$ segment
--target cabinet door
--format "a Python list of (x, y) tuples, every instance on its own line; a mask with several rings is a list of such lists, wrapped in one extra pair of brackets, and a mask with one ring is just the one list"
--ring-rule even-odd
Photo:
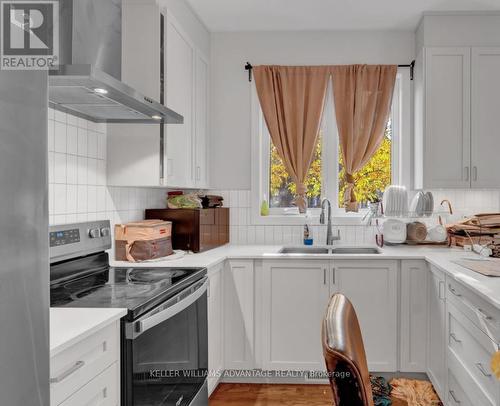
[(472, 173), (471, 171), (472, 187), (477, 188), (495, 188), (500, 187), (500, 171), (498, 167), (498, 153), (500, 149), (500, 115), (498, 109), (500, 102), (500, 48), (472, 48), (472, 79), (471, 90), (472, 94), (471, 101), (472, 110), (471, 119), (472, 135), (471, 154)]
[(263, 347), (263, 369), (268, 370), (324, 370), (325, 366), (322, 352), (321, 337), (321, 323), (327, 304), (329, 296), (329, 261), (291, 260), (279, 260), (277, 261), (265, 261), (263, 265), (264, 278), (262, 286), (263, 292), (263, 309), (266, 309), (263, 315), (262, 343)]
[(223, 370), (223, 293), (223, 264), (220, 264), (208, 270), (209, 285), (208, 294), (208, 367), (210, 374), (208, 378), (208, 389), (210, 394), (214, 389), (217, 384), (219, 375)]
[(254, 347), (254, 269), (252, 260), (230, 260), (227, 264), (227, 268), (224, 274), (224, 359), (225, 369), (253, 369), (255, 364)]
[(403, 260), (401, 263), (401, 286), (400, 339), (400, 366), (399, 370), (402, 372), (426, 372), (427, 336), (427, 291), (428, 267), (426, 261), (418, 260)]
[(445, 332), (446, 328), (445, 297), (445, 283), (444, 274), (432, 266), (429, 274), (428, 295), (428, 337), (427, 366), (427, 373), (436, 391), (442, 400), (444, 400), (446, 375), (446, 341)]
[(196, 56), (195, 72), (196, 76), (195, 87), (195, 99), (196, 103), (195, 116), (195, 145), (194, 149), (195, 163), (194, 171), (195, 175), (195, 182), (197, 187), (208, 187), (208, 167), (207, 162), (208, 132), (209, 126), (208, 119), (209, 97), (209, 64), (206, 58), (198, 52)]
[(426, 48), (425, 53), (425, 136), (424, 159), (424, 188), (453, 188), (470, 187), (470, 48)]
[(193, 165), (194, 107), (194, 69), (195, 53), (194, 48), (190, 40), (170, 14), (168, 14), (165, 24), (166, 40), (165, 64), (166, 70), (165, 95), (166, 105), (183, 116), (184, 124), (165, 124), (166, 134), (166, 152), (167, 160), (165, 181), (167, 186), (180, 187), (189, 187), (194, 186)]
[(336, 282), (339, 292), (345, 295), (352, 303), (358, 316), (368, 363), (369, 370), (376, 372), (391, 372), (397, 370), (397, 339), (398, 335), (397, 326), (397, 282), (398, 262), (382, 260), (371, 261), (363, 260), (339, 260), (334, 262)]

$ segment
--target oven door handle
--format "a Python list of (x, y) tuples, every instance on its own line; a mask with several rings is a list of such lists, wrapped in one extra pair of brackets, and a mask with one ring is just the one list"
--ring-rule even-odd
[[(134, 339), (146, 331), (171, 318), (181, 312), (194, 303), (207, 291), (208, 279), (205, 278), (202, 284), (190, 294), (176, 303), (152, 315), (131, 323), (128, 323), (126, 330), (126, 339)], [(191, 290), (192, 286), (176, 296), (182, 297), (185, 292)]]

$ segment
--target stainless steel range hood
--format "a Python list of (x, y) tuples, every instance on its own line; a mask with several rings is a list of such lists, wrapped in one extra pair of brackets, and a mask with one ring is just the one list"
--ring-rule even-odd
[[(142, 94), (121, 81), (121, 0), (60, 0), (60, 67), (49, 72), (49, 103), (51, 107), (96, 122), (121, 123), (183, 123), (183, 117), (152, 98)], [(158, 88), (162, 82), (158, 77)]]

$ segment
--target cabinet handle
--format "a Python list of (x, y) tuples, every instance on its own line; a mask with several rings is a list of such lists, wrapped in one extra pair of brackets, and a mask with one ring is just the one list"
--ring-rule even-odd
[(327, 279), (327, 272), (326, 268), (323, 269), (324, 275), (324, 282), (323, 280), (324, 285), (326, 285)]
[(198, 166), (196, 168), (196, 180), (198, 180), (198, 182), (201, 178), (201, 168), (202, 167)]
[(449, 390), (449, 393), (453, 400), (456, 404), (461, 404), (461, 401), (457, 399), (457, 398), (453, 390)]
[(445, 300), (445, 288), (444, 281), (439, 281), (439, 290), (438, 295), (439, 293), (439, 299), (441, 300)]
[(452, 294), (458, 297), (459, 297), (463, 296), (457, 292), (451, 285), (449, 285), (449, 289)]
[(492, 375), (486, 371), (481, 363), (477, 363), (475, 364), (476, 366), (482, 374), (486, 377), (491, 377)]
[(469, 177), (469, 166), (467, 166), (464, 168), (465, 172), (465, 181), (469, 181), (470, 180)]
[(450, 333), (449, 336), (457, 343), (461, 343), (462, 341), (458, 339), (454, 333)]
[(210, 296), (210, 278), (207, 282), (207, 298), (211, 297)]
[(477, 310), (480, 315), (486, 320), (490, 320), (489, 321), (493, 320), (493, 317), (490, 316), (485, 313), (482, 309), (478, 308)]
[(62, 381), (80, 369), (85, 365), (85, 361), (77, 361), (75, 364), (59, 375), (53, 378), (50, 378), (50, 383), (58, 383)]
[(474, 166), (473, 169), (473, 181), (477, 181), (478, 177), (478, 171), (477, 166)]
[(336, 283), (336, 272), (335, 268), (332, 268), (332, 284), (335, 285)]

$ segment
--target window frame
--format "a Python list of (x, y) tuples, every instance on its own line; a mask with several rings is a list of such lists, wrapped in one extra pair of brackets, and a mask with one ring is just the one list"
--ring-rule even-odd
[[(260, 209), (264, 194), (270, 200), (269, 191), (270, 139), (260, 106), (255, 85), (251, 83), (251, 123), (252, 145), (252, 165), (251, 222), (256, 225), (269, 224), (283, 225), (292, 224), (303, 224), (307, 216), (309, 224), (319, 224), (320, 208), (308, 208), (307, 214), (299, 214), (297, 210), (282, 208), (270, 208), (270, 216), (260, 216)], [(393, 184), (403, 184), (408, 187), (411, 174), (411, 161), (410, 157), (411, 135), (410, 99), (411, 95), (410, 80), (407, 71), (398, 70), (392, 103), (391, 114), (393, 137), (391, 144), (391, 176)], [(361, 210), (357, 213), (348, 213), (342, 208), (337, 207), (338, 193), (338, 157), (336, 153), (338, 149), (338, 132), (334, 111), (333, 93), (331, 89), (332, 84), (330, 79), (322, 122), (323, 137), (322, 160), (322, 199), (326, 196), (332, 203), (332, 214), (335, 224), (356, 225), (362, 224), (361, 220), (366, 210)]]

